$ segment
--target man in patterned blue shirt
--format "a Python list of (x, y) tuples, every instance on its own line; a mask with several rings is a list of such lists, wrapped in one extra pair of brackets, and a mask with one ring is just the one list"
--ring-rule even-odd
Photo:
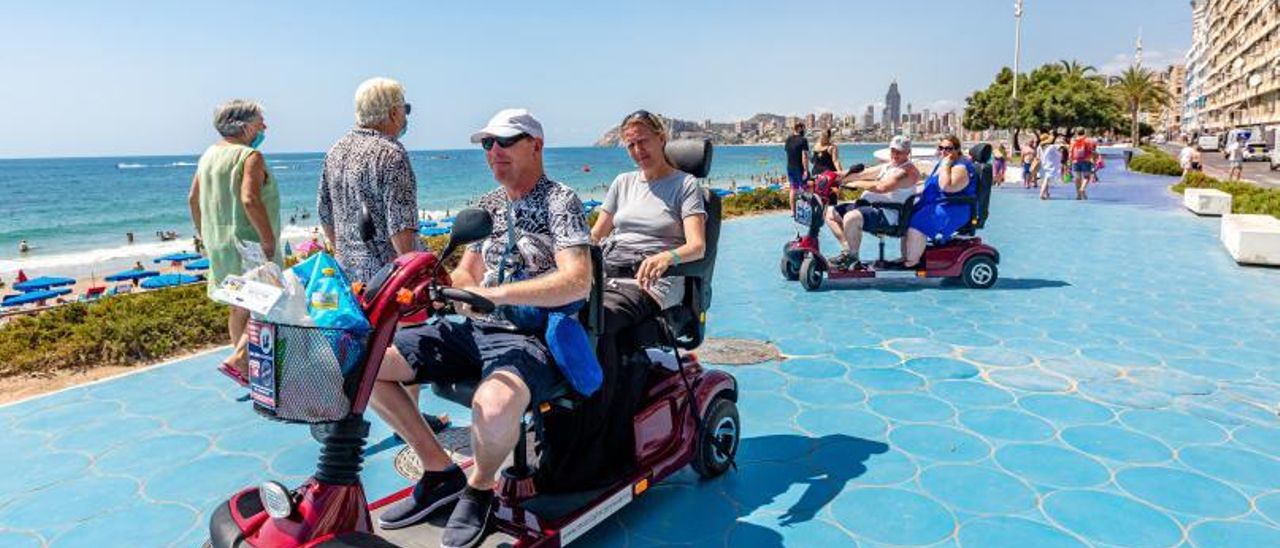
[[(379, 519), (384, 528), (404, 527), (423, 520), (434, 509), (459, 499), (442, 537), (442, 547), (471, 547), (482, 539), (492, 505), (497, 473), (520, 437), (520, 420), (529, 403), (545, 401), (562, 377), (542, 340), (531, 333), (514, 331), (511, 322), (500, 315), (471, 317), (461, 322), (443, 321), (400, 330), (384, 360), (373, 393), (374, 410), (417, 452), (426, 471), (410, 495), (387, 510)], [(498, 304), (554, 308), (587, 298), (591, 283), (590, 238), (581, 201), (572, 189), (545, 177), (542, 155), (544, 145), (542, 125), (525, 109), (506, 109), (496, 114), (486, 127), (472, 136), (472, 142), (480, 143), (499, 187), (482, 197), (479, 204), (494, 218), (494, 231), (488, 238), (469, 246), (451, 276), (454, 286), (472, 291)], [(482, 379), (472, 401), (472, 445), (476, 465), (469, 479), (451, 462), (399, 383), (453, 382)]]

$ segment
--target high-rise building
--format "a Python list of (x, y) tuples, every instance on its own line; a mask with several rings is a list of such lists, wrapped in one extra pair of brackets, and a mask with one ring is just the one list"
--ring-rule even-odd
[(1184, 101), (1184, 97), (1186, 90), (1186, 69), (1184, 65), (1170, 65), (1162, 74), (1161, 79), (1164, 83), (1171, 99), (1169, 106), (1161, 109), (1159, 117), (1157, 131), (1164, 135), (1166, 139), (1174, 139), (1181, 131)]
[[(1203, 49), (1188, 69), (1192, 71), (1195, 87), (1188, 87), (1191, 94), (1203, 97), (1202, 105), (1197, 107), (1196, 124), (1207, 131), (1215, 133), (1242, 126), (1263, 126), (1267, 128), (1280, 128), (1280, 56), (1275, 55), (1280, 46), (1280, 4), (1272, 0), (1194, 0), (1191, 5), (1193, 12), (1193, 50), (1198, 36), (1203, 37)], [(1203, 17), (1194, 17), (1198, 9), (1203, 11)]]
[(874, 126), (874, 106), (868, 104), (862, 118), (863, 129), (868, 130), (872, 129)]
[(886, 97), (886, 104), (885, 108), (886, 116), (886, 126), (898, 123), (901, 117), (901, 98), (896, 81), (895, 79), (890, 85)]
[(1191, 3), (1192, 11), (1192, 39), (1191, 46), (1185, 57), (1186, 65), (1186, 95), (1183, 104), (1182, 133), (1189, 137), (1202, 129), (1199, 118), (1199, 112), (1205, 106), (1204, 81), (1206, 72), (1205, 53), (1207, 38), (1205, 34), (1207, 26), (1205, 19), (1207, 15), (1207, 2), (1203, 0), (1196, 0)]
[(815, 114), (810, 113), (805, 116), (805, 123), (806, 127), (811, 129), (817, 127)]
[(828, 129), (834, 126), (834, 115), (830, 112), (823, 112), (817, 116), (816, 127), (823, 129)]

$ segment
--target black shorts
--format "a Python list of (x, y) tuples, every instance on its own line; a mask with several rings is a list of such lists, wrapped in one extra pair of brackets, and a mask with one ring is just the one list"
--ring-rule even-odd
[(393, 345), (405, 358), (415, 373), (414, 383), (455, 382), (479, 381), (498, 371), (507, 371), (521, 378), (528, 388), (534, 403), (545, 401), (554, 395), (553, 389), (563, 381), (563, 376), (553, 361), (545, 343), (538, 337), (524, 333), (513, 332), (507, 327), (485, 322), (465, 321), (441, 321), (399, 329), (394, 338)]
[(888, 220), (883, 209), (872, 206), (857, 206), (855, 202), (849, 202), (835, 206), (835, 210), (838, 217), (842, 219), (845, 215), (851, 211), (856, 210), (860, 212), (863, 218), (862, 227), (863, 231), (876, 232), (888, 232), (896, 226)]

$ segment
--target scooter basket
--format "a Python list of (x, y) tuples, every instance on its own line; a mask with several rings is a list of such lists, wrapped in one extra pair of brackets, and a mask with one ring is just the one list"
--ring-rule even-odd
[(363, 361), (368, 336), (337, 329), (274, 324), (253, 320), (248, 327), (250, 396), (257, 412), (269, 418), (292, 423), (319, 423), (337, 421), (350, 414), (351, 402), (363, 371)]

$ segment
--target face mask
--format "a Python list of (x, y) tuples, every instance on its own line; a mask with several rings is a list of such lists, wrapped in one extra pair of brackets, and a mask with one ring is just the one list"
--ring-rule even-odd
[(262, 143), (265, 139), (265, 130), (258, 133), (254, 138), (249, 145), (252, 148), (257, 149)]

